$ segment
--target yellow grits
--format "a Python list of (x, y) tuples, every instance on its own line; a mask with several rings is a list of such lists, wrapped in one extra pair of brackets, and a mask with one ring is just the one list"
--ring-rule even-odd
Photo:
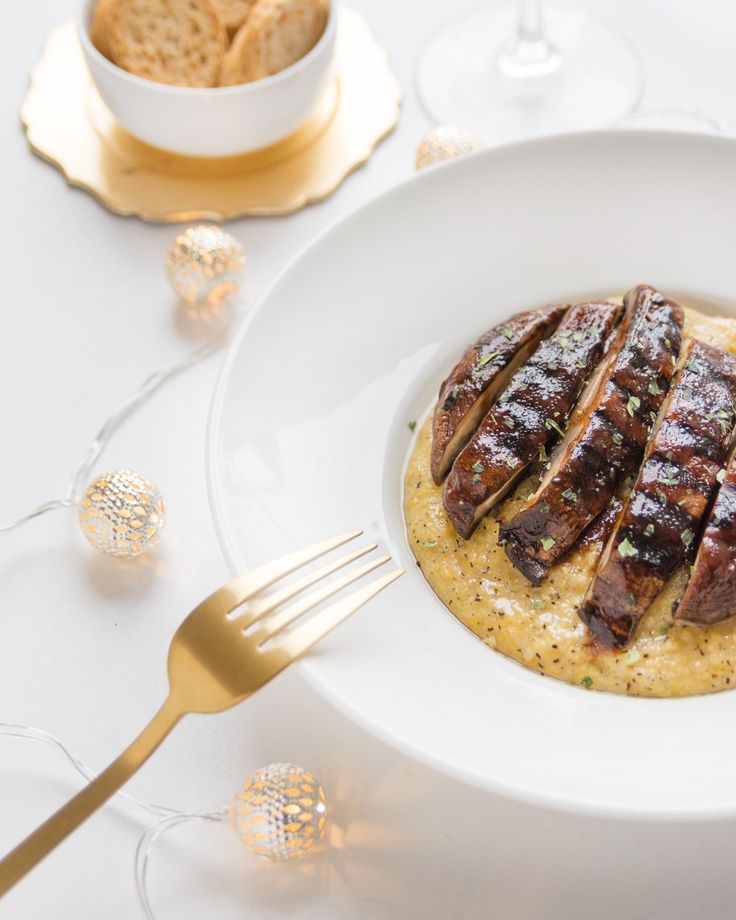
[[(591, 547), (578, 550), (553, 569), (540, 587), (534, 589), (509, 561), (502, 547), (498, 547), (498, 520), (512, 516), (539, 484), (539, 467), (532, 470), (528, 478), (494, 512), (483, 520), (469, 542), (457, 536), (442, 505), (442, 488), (435, 485), (430, 474), (431, 412), (418, 435), (406, 472), (404, 508), (409, 542), (426, 580), (450, 611), (488, 646), (541, 673), (590, 688), (634, 695), (669, 697), (714, 692), (736, 686), (736, 619), (706, 628), (672, 624), (672, 601), (679, 597), (686, 580), (686, 570), (677, 571), (647, 613), (629, 650), (619, 653), (593, 653), (588, 649), (588, 631), (576, 613), (595, 568), (599, 550)], [(684, 333), (736, 354), (736, 319), (710, 317), (687, 308)]]

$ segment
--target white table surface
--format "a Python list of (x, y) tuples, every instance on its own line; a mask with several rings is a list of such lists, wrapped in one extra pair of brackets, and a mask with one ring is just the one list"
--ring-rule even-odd
[[(477, 793), (411, 762), (345, 720), (294, 672), (278, 680), (252, 701), (224, 715), (186, 720), (129, 788), (138, 797), (194, 810), (225, 805), (250, 770), (278, 759), (303, 763), (321, 776), (334, 810), (330, 851), (298, 865), (269, 865), (251, 858), (226, 826), (192, 825), (175, 832), (156, 849), (151, 867), (151, 896), (160, 920), (233, 917), (374, 920), (389, 918), (539, 918), (599, 916), (600, 898), (616, 898), (620, 918), (686, 918), (698, 904), (705, 919), (731, 915), (736, 893), (730, 880), (714, 880), (716, 891), (696, 893), (687, 907), (654, 884), (630, 897), (623, 882), (630, 865), (573, 890), (562, 890), (553, 865), (529, 865), (526, 841), (514, 838), (514, 806), (497, 803), (490, 813)], [(74, 10), (73, 0), (7, 3), (0, 98), (3, 191), (1, 368), (3, 433), (0, 457), (0, 524), (61, 493), (69, 473), (103, 419), (153, 370), (193, 347), (161, 268), (174, 228), (113, 217), (82, 191), (68, 189), (57, 171), (29, 153), (18, 122), (18, 107), (47, 30)], [(206, 417), (221, 354), (169, 385), (116, 435), (98, 470), (131, 465), (158, 483), (169, 504), (167, 526), (160, 550), (146, 565), (128, 565), (101, 557), (83, 543), (71, 514), (58, 512), (0, 540), (0, 720), (30, 724), (53, 732), (90, 765), (102, 767), (134, 736), (163, 698), (165, 650), (175, 625), (194, 603), (228, 577), (211, 524), (205, 484), (204, 447)], [(400, 125), (372, 159), (328, 201), (289, 218), (236, 221), (231, 228), (244, 245), (250, 262), (244, 298), (252, 304), (280, 267), (321, 229), (380, 191), (411, 175), (414, 147), (430, 124), (420, 109), (412, 84), (414, 61), (423, 41), (447, 16), (477, 6), (477, 0), (449, 4), (443, 0), (352, 0), (370, 19), (406, 91)], [(588, 7), (626, 30), (644, 57), (647, 84), (641, 108), (705, 110), (723, 122), (736, 119), (736, 9), (724, 0), (590, 0)], [(120, 799), (108, 806), (34, 872), (0, 905), (0, 917), (76, 920), (142, 917), (133, 886), (133, 852), (151, 817)], [(0, 850), (9, 848), (79, 788), (80, 779), (58, 753), (43, 745), (0, 737)], [(563, 856), (584, 839), (585, 825), (577, 819), (541, 816), (536, 831), (557, 836)]]

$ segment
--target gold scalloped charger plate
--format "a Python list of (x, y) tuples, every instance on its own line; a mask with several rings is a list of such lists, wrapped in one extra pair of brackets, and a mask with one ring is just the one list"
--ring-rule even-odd
[(367, 161), (376, 145), (392, 130), (398, 120), (401, 90), (382, 47), (377, 43), (365, 18), (354, 11), (342, 10), (338, 25), (336, 78), (303, 126), (275, 145), (245, 155), (218, 158), (185, 157), (159, 150), (139, 141), (122, 129), (96, 92), (86, 67), (73, 22), (67, 21), (54, 28), (48, 36), (41, 60), (32, 70), (30, 86), (21, 108), (21, 118), (29, 145), (36, 154), (59, 168), (69, 184), (86, 190), (113, 212), (157, 222), (175, 222), (205, 219), (221, 221), (246, 216), (287, 214), (328, 197), (352, 171)]

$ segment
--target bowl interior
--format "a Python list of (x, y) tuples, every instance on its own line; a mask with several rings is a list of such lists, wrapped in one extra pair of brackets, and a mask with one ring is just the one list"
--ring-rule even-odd
[(252, 313), (230, 352), (215, 396), (208, 440), (210, 492), (218, 534), (233, 572), (316, 538), (360, 526), (404, 564), (408, 573), (309, 657), (304, 669), (328, 697), (378, 733), (432, 765), (502, 794), (570, 810), (663, 818), (736, 814), (736, 789), (730, 772), (736, 745), (729, 727), (736, 714), (736, 693), (672, 700), (648, 700), (590, 692), (537, 675), (487, 648), (453, 619), (424, 582), (407, 546), (401, 509), (402, 472), (412, 437), (407, 424), (427, 411), (442, 375), (466, 343), (484, 328), (518, 310), (552, 300), (609, 294), (643, 281), (724, 312), (734, 312), (733, 250), (736, 245), (736, 144), (726, 139), (626, 131), (564, 136), (491, 150), (426, 172), (369, 204), (321, 236), (279, 276)]
[(333, 42), (336, 29), (337, 15), (336, 2), (330, 0), (328, 18), (324, 31), (315, 45), (301, 58), (293, 64), (275, 74), (249, 83), (220, 87), (188, 87), (165, 84), (132, 74), (117, 65), (99, 51), (89, 36), (93, 12), (99, 0), (84, 0), (79, 10), (77, 21), (78, 35), (86, 53), (92, 56), (99, 65), (118, 79), (149, 88), (152, 92), (195, 98), (215, 95), (224, 96), (257, 94), (262, 90), (297, 77), (316, 58), (323, 54), (327, 46)]

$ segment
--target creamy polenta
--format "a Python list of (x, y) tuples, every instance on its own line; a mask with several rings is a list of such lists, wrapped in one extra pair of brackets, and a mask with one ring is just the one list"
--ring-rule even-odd
[[(449, 610), (488, 646), (541, 673), (589, 688), (635, 695), (669, 697), (714, 692), (736, 686), (736, 620), (705, 628), (672, 623), (672, 602), (680, 596), (687, 578), (685, 569), (675, 573), (647, 613), (630, 648), (622, 653), (592, 651), (587, 630), (576, 614), (597, 563), (599, 548), (588, 546), (571, 553), (564, 562), (555, 567), (539, 588), (533, 588), (513, 566), (498, 543), (498, 520), (511, 517), (539, 484), (539, 471), (537, 467), (506, 501), (482, 522), (468, 542), (457, 536), (442, 505), (442, 488), (435, 485), (430, 474), (431, 412), (418, 434), (406, 472), (404, 504), (408, 538), (425, 579)], [(736, 319), (706, 316), (687, 308), (684, 333), (736, 354)]]

